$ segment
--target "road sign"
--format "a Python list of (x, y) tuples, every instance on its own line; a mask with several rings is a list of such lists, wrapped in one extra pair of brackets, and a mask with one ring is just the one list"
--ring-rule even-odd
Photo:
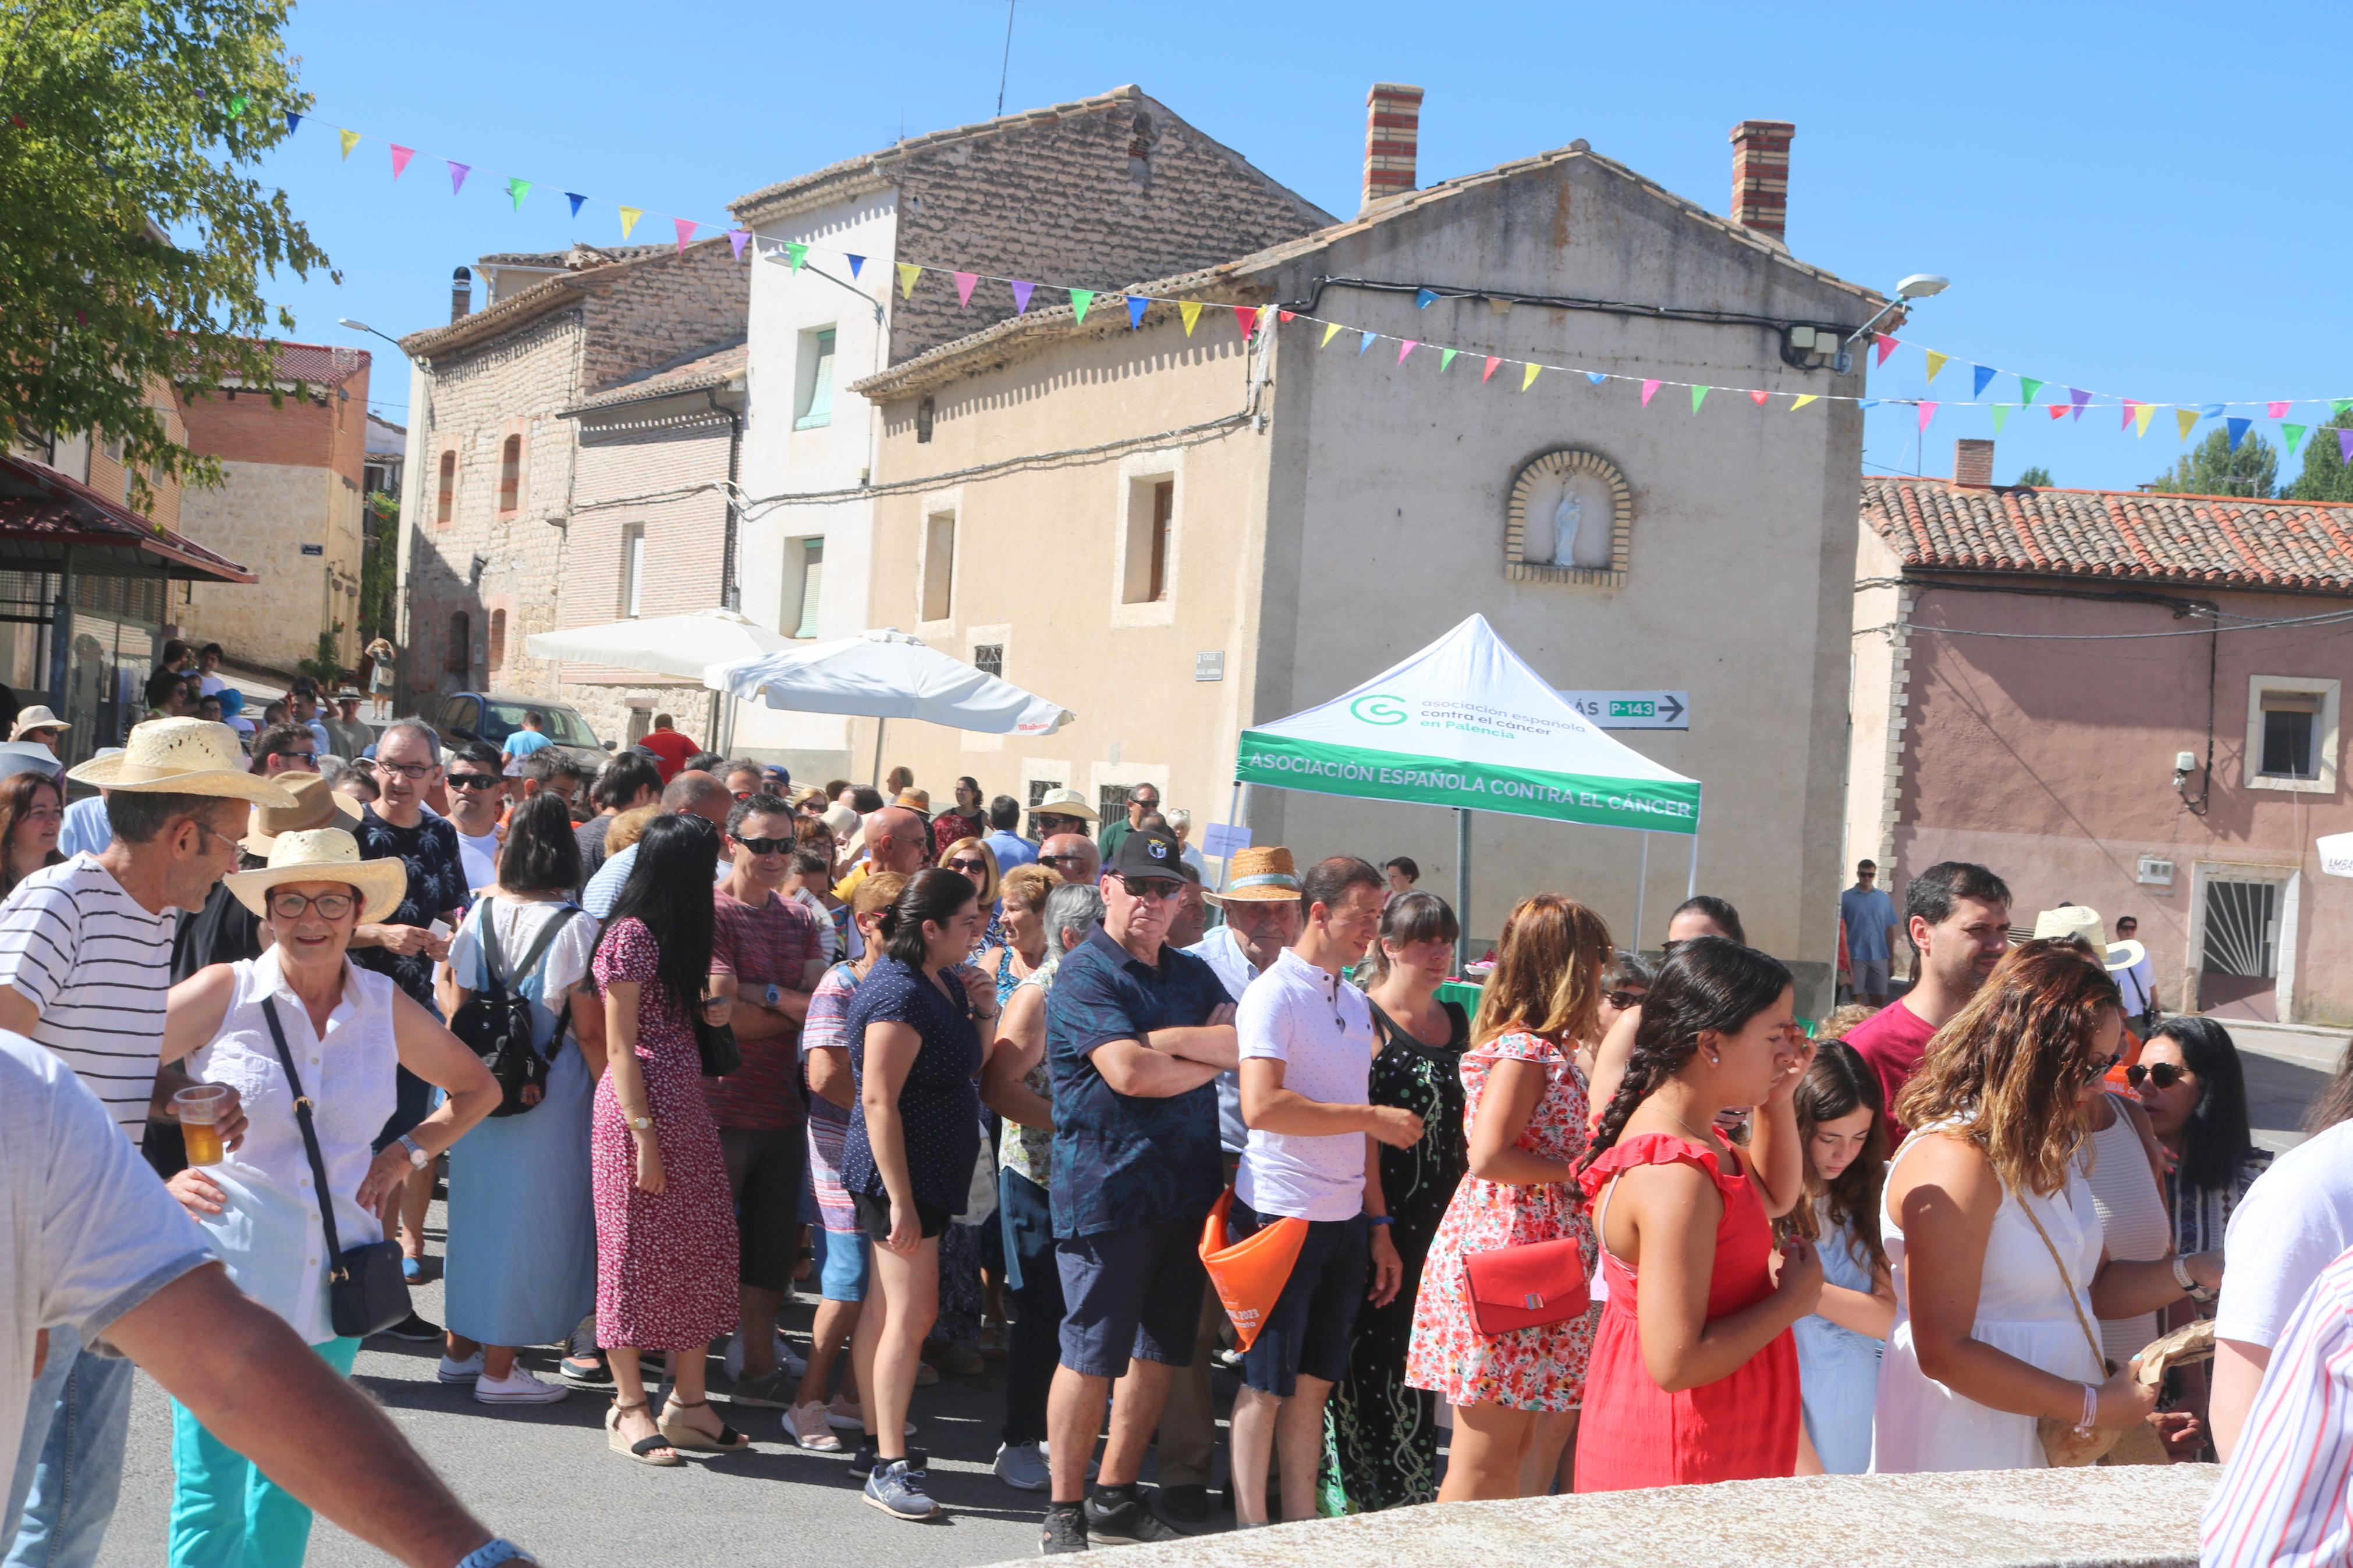
[(1558, 693), (1593, 724), (1601, 729), (1689, 730), (1689, 691), (1643, 690), (1563, 690)]

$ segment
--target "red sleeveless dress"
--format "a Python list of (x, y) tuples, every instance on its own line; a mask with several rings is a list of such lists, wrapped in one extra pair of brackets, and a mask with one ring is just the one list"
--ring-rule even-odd
[[(1637, 1277), (1603, 1246), (1601, 1253), (1609, 1293), (1591, 1354), (1577, 1442), (1575, 1490), (1585, 1493), (1793, 1475), (1802, 1412), (1794, 1335), (1786, 1329), (1739, 1369), (1715, 1383), (1672, 1394), (1659, 1388), (1645, 1368), (1639, 1339)], [(1771, 1228), (1754, 1184), (1745, 1173), (1720, 1172), (1714, 1151), (1681, 1138), (1651, 1132), (1613, 1146), (1579, 1174), (1599, 1233), (1599, 1194), (1612, 1175), (1633, 1167), (1677, 1163), (1691, 1163), (1713, 1180), (1724, 1200), (1706, 1310), (1710, 1321), (1744, 1309), (1770, 1294)]]

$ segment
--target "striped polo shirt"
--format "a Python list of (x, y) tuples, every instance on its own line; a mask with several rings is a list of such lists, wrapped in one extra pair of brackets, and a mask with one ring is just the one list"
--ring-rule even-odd
[(153, 914), (137, 902), (97, 859), (86, 854), (30, 874), (0, 906), (0, 980), (37, 1005), (41, 1016), (28, 1037), (59, 1057), (95, 1094), (135, 1143), (143, 1137), (164, 1033), (176, 910)]

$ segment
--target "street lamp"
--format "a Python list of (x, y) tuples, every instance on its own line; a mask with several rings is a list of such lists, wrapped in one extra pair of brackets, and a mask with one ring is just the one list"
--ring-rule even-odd
[(1906, 276), (1897, 283), (1894, 298), (1840, 345), (1834, 367), (1838, 374), (1849, 374), (1852, 369), (1852, 347), (1890, 313), (1912, 300), (1935, 296), (1949, 287), (1950, 279), (1940, 275), (1918, 273)]
[(398, 350), (400, 346), (398, 341), (364, 322), (349, 318), (339, 318), (338, 324), (346, 329), (368, 333), (383, 339)]

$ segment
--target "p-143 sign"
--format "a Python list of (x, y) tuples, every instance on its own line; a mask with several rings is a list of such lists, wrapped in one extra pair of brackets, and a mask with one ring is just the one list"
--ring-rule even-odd
[(1563, 690), (1557, 693), (1597, 728), (1635, 730), (1689, 730), (1689, 695), (1687, 691), (1647, 690)]

